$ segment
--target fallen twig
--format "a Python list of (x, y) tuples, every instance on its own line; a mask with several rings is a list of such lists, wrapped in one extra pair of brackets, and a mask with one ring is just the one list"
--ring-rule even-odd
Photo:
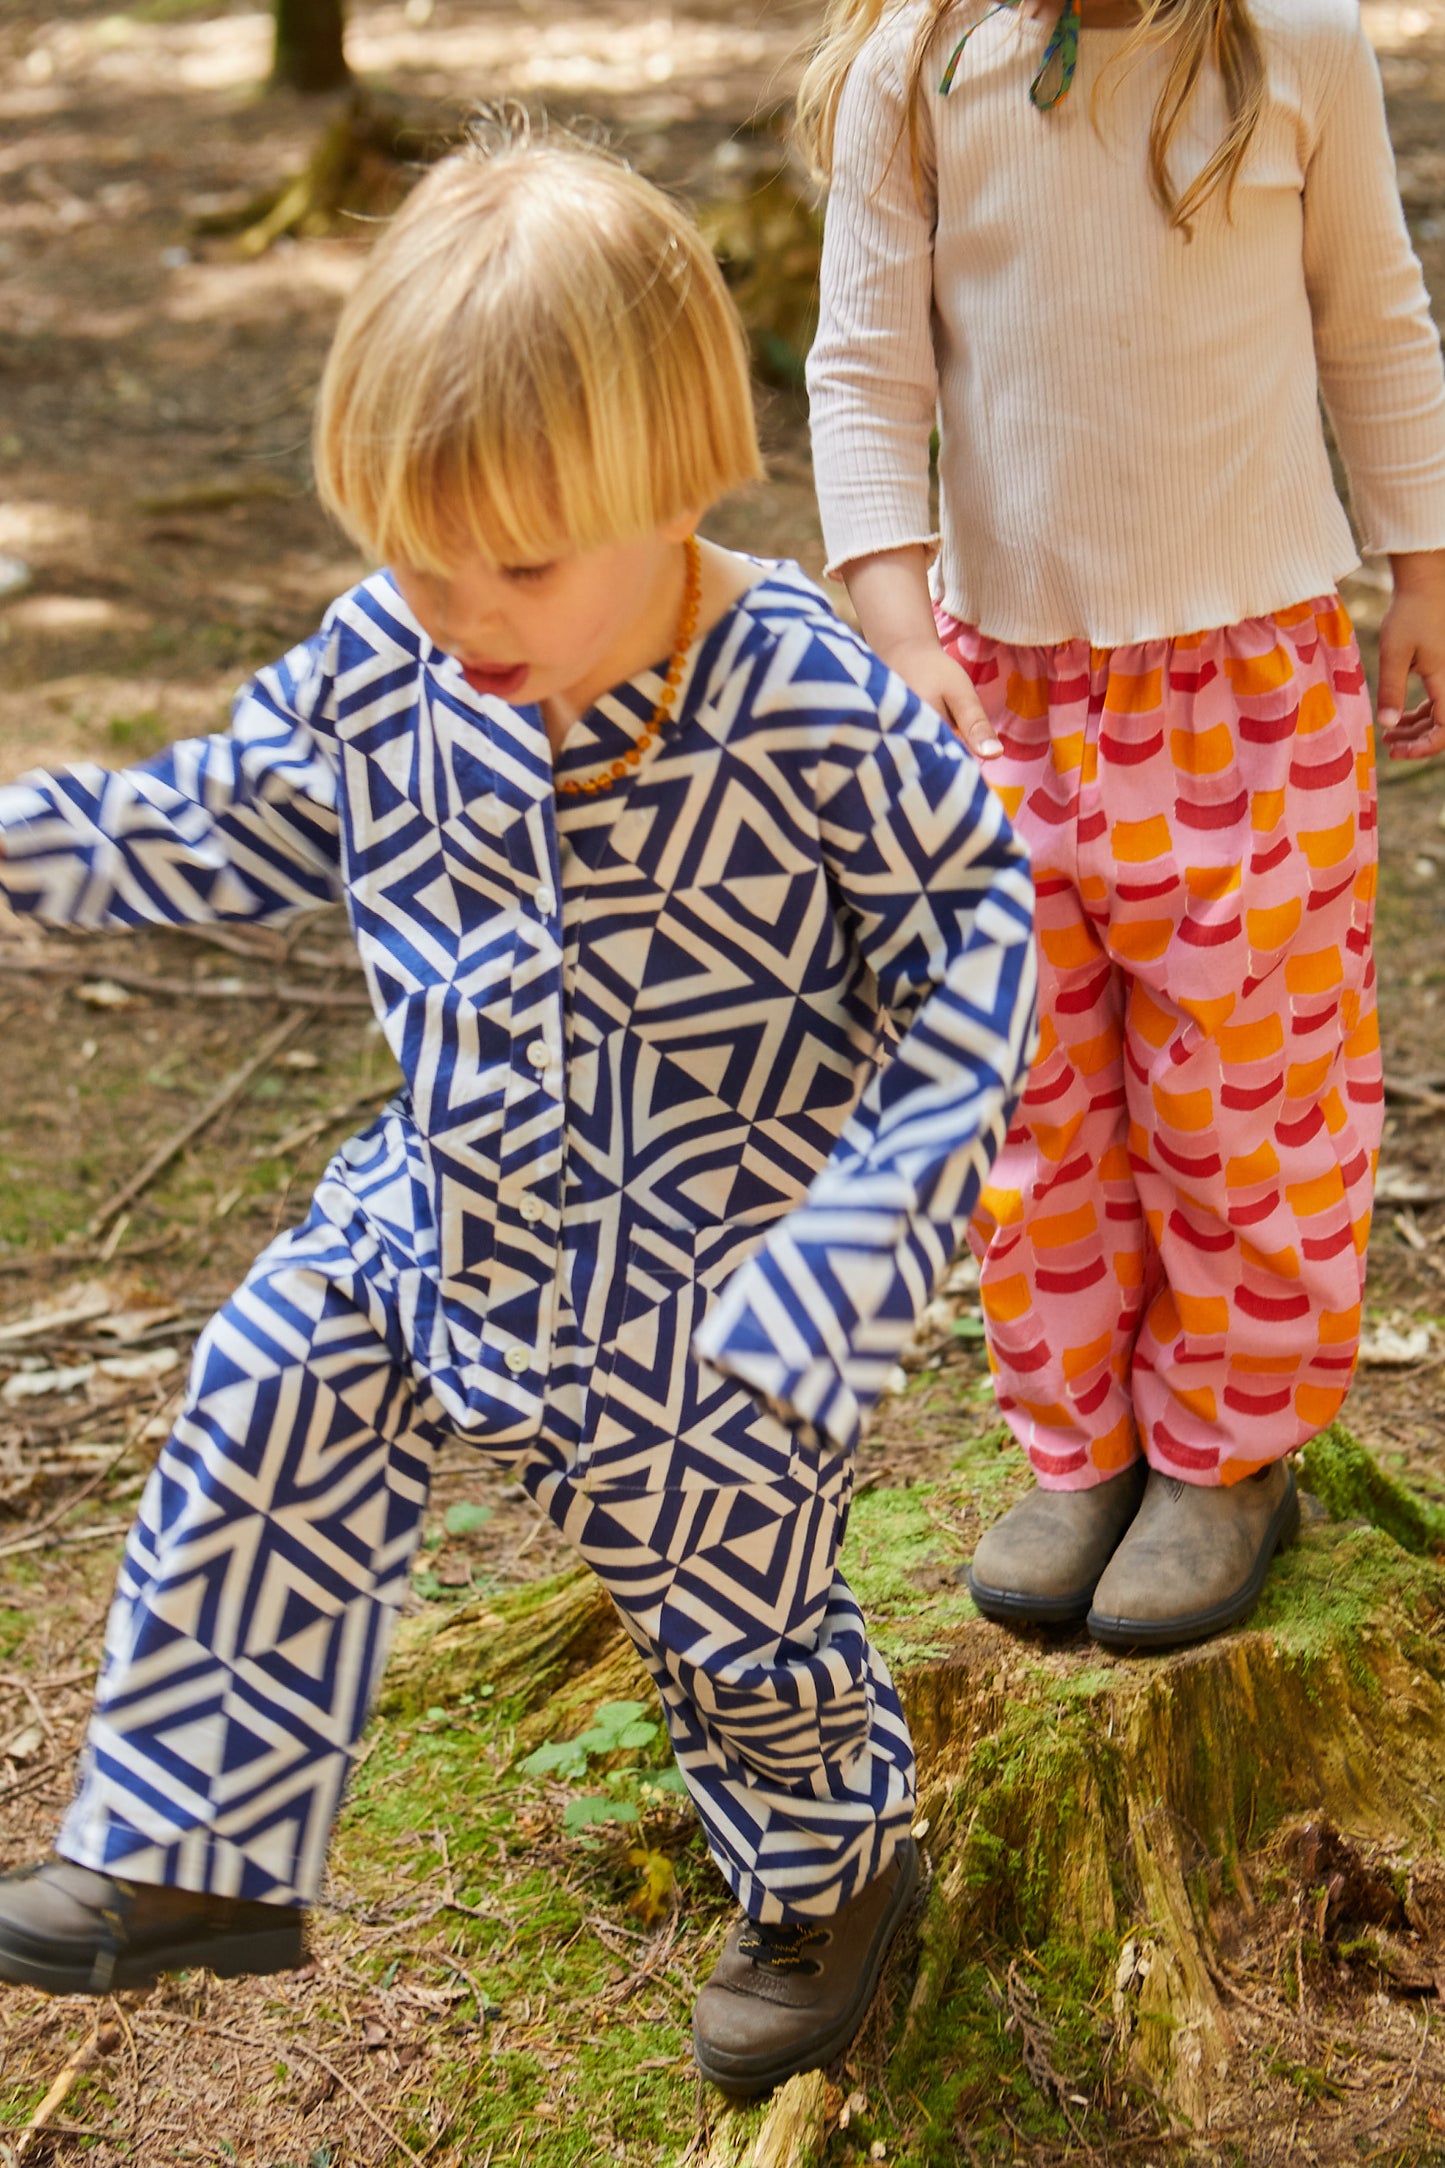
[(21, 1543), (0, 1548), (0, 1557), (12, 1555), (19, 1550), (44, 1546), (40, 1541), (78, 1506), (105, 1484), (115, 1469), (138, 1441), (151, 1412), (147, 1407), (141, 1421), (134, 1424), (104, 1466), (75, 1493), (54, 1509)]
[(233, 1072), (195, 1115), (151, 1154), (133, 1176), (108, 1198), (91, 1219), (89, 1231), (93, 1237), (121, 1210), (135, 1199), (185, 1147), (238, 1099), (247, 1086), (313, 1018), (311, 1008), (296, 1010), (269, 1034), (254, 1055)]
[(20, 1541), (0, 1547), (0, 1560), (39, 1549), (79, 1546), (108, 1539), (127, 1531), (131, 1523), (127, 1520), (110, 1523), (94, 1528), (67, 1534), (50, 1533), (32, 1536)]
[(63, 1243), (48, 1250), (18, 1253), (10, 1256), (0, 1256), (0, 1274), (11, 1275), (63, 1269), (86, 1263), (122, 1261), (152, 1257), (175, 1245), (180, 1238), (179, 1228), (171, 1227), (160, 1236), (120, 1248), (111, 1248), (109, 1243), (71, 1246)]
[(1384, 1095), (1387, 1101), (1391, 1100), (1424, 1110), (1439, 1111), (1445, 1108), (1445, 1097), (1427, 1085), (1398, 1077), (1392, 1077), (1384, 1080)]
[(220, 481), (202, 482), (190, 487), (139, 497), (135, 501), (137, 510), (147, 517), (158, 517), (193, 511), (199, 512), (225, 510), (254, 501), (293, 498), (297, 492), (279, 476), (261, 474)]
[(21, 2133), (15, 2151), (16, 2160), (24, 2160), (34, 2140), (44, 2132), (69, 2094), (78, 2078), (100, 2055), (109, 2051), (119, 2039), (119, 2028), (114, 2025), (103, 2026), (97, 2018), (89, 2037), (70, 2058), (57, 2076)]
[(1426, 2050), (1432, 2044), (1428, 2012), (1424, 2018), (1421, 2043), (1404, 2087), (1383, 2113), (1362, 2127), (1357, 2133), (1358, 2137), (1368, 2136), (1381, 2129), (1401, 2113), (1415, 2092)]
[(234, 1000), (322, 1007), (360, 1012), (371, 1009), (370, 997), (363, 991), (325, 990), (279, 980), (266, 984), (229, 978), (181, 980), (91, 964), (83, 966), (42, 958), (11, 958), (0, 955), (0, 972), (51, 977), (80, 982), (102, 979), (126, 990), (173, 999), (212, 1001)]
[(9, 1346), (49, 1334), (62, 1335), (72, 1327), (94, 1323), (97, 1317), (107, 1314), (112, 1305), (112, 1299), (105, 1291), (93, 1285), (65, 1309), (47, 1312), (0, 1327), (0, 1346)]
[(381, 1086), (320, 1111), (287, 1131), (278, 1140), (253, 1146), (251, 1157), (258, 1160), (279, 1157), (299, 1149), (341, 1122), (348, 1122), (367, 1109), (379, 1112), (393, 1093), (393, 1086)]
[[(1288, 2005), (1267, 2006), (1240, 1988), (1224, 1967), (1211, 1962), (1208, 1968), (1215, 1982), (1230, 1998), (1248, 2008), (1278, 2032), (1288, 2012)], [(1417, 2062), (1425, 2047), (1435, 2047), (1433, 2038), (1428, 2039), (1414, 2058), (1380, 2041), (1375, 2035), (1353, 2028), (1348, 2043), (1348, 2050), (1352, 2060), (1370, 2059), (1386, 2062)], [(1327, 2042), (1338, 2051), (1343, 2052), (1339, 2025), (1330, 2026), (1305, 2017), (1299, 2020), (1301, 2030)]]
[(93, 1678), (98, 1666), (93, 1662), (70, 1672), (48, 1675), (34, 1679), (22, 1674), (0, 1672), (0, 1687), (23, 1693), (30, 1686), (45, 1692), (58, 1692)]
[(42, 1778), (60, 1768), (70, 1757), (62, 1754), (36, 1765), (17, 1778), (0, 1788), (0, 1800), (4, 1800), (30, 1788)]
[(253, 963), (272, 964), (286, 960), (288, 952), (285, 936), (275, 928), (239, 924), (231, 926), (186, 923), (168, 930), (194, 942), (219, 949)]

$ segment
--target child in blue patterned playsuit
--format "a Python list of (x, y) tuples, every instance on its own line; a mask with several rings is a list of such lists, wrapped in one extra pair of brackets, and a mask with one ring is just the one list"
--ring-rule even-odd
[(197, 1344), (186, 1398), (127, 1545), (76, 1796), (48, 1862), (0, 1884), (0, 1977), (73, 1993), (139, 1984), (180, 1965), (263, 1973), (301, 1961), (304, 1917), (409, 1571), (436, 1447), (458, 1437), (505, 1459), (605, 1585), (657, 1684), (681, 1772), (743, 1914), (696, 2009), (698, 2062), (720, 2085), (753, 2093), (840, 2053), (858, 2025), (916, 1881), (913, 1751), (895, 1690), (838, 1566), (857, 1437), (906, 1336), (962, 1238), (1032, 1047), (1031, 886), (1003, 815), (953, 734), (839, 622), (801, 572), (696, 541), (699, 515), (759, 469), (742, 337), (711, 257), (676, 205), (598, 153), (509, 139), (435, 167), (373, 253), (343, 316), (321, 391), (316, 455), (323, 498), (383, 569), (336, 602), (318, 633), (240, 693), (229, 729), (121, 774), (83, 766), (0, 789), (0, 880), (14, 907), (70, 927), (285, 919), (341, 897), (403, 1088), (326, 1169), (304, 1223), (271, 1244)]

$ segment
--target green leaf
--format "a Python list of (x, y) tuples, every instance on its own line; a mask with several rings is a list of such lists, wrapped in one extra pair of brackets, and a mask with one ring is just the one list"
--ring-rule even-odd
[(557, 1773), (568, 1776), (584, 1775), (588, 1756), (580, 1747), (580, 1741), (560, 1742), (548, 1741), (525, 1758), (520, 1766), (524, 1773), (535, 1776)]
[(425, 1713), (426, 1720), (432, 1722), (445, 1723), (450, 1721), (450, 1711), (439, 1705), (429, 1706)]
[(647, 1715), (649, 1705), (638, 1701), (620, 1701), (602, 1704), (596, 1712), (598, 1726), (617, 1734), (636, 1720)]
[(633, 1749), (647, 1745), (657, 1737), (660, 1728), (656, 1723), (638, 1722), (629, 1725), (617, 1740), (618, 1748)]
[(610, 1822), (636, 1822), (640, 1817), (638, 1807), (627, 1802), (615, 1800), (605, 1795), (581, 1795), (568, 1803), (563, 1816), (563, 1827), (570, 1831), (576, 1831), (594, 1824)]
[(461, 1500), (447, 1508), (444, 1518), (444, 1525), (447, 1535), (461, 1536), (474, 1532), (488, 1523), (493, 1517), (492, 1509), (484, 1504)]
[(954, 1319), (951, 1330), (954, 1336), (966, 1341), (981, 1342), (986, 1338), (986, 1328), (982, 1318), (970, 1316), (962, 1316)]
[(687, 1795), (688, 1787), (682, 1773), (674, 1766), (649, 1777), (648, 1781), (657, 1790)]

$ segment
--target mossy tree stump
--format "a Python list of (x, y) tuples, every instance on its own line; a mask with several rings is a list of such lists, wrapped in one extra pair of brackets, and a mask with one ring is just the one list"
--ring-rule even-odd
[[(917, 1976), (890, 2026), (888, 2085), (925, 2088), (968, 1968), (1019, 1983), (1018, 2022), (1085, 2003), (1113, 2082), (1153, 2100), (1177, 2128), (1206, 2129), (1230, 2078), (1235, 2036), (1217, 1950), (1220, 1908), (1253, 1908), (1249, 1866), (1281, 1829), (1310, 1816), (1403, 1857), (1435, 1858), (1445, 1817), (1445, 1564), (1412, 1553), (1368, 1519), (1307, 1514), (1301, 1542), (1277, 1564), (1248, 1628), (1169, 1656), (1114, 1657), (1077, 1635), (1008, 1632), (975, 1616), (955, 1573), (1014, 1473), (994, 1442), (967, 1449), (943, 1485), (869, 1494), (856, 1504), (847, 1567), (898, 1677), (920, 1755), (920, 1816), (934, 1875), (918, 1924)], [(646, 1697), (645, 1674), (596, 1583), (580, 1572), (406, 1630), (382, 1707), (399, 1713), (487, 1683), (513, 1704), (519, 1756), (544, 1739), (575, 1736), (603, 1700)], [(1430, 1510), (1398, 1493), (1343, 1432), (1333, 1432), (1306, 1457), (1301, 1471), (1341, 1512), (1388, 1518), (1423, 1551), (1440, 1533)], [(782, 2159), (808, 2158), (802, 2139)]]

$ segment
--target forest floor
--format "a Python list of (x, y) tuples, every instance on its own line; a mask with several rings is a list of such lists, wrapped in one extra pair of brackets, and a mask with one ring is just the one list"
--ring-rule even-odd
[[(237, 680), (312, 630), (324, 605), (362, 570), (308, 494), (308, 410), (331, 325), (367, 243), (364, 220), (247, 256), (217, 226), (305, 165), (336, 105), (265, 92), (267, 15), (205, 0), (8, 0), (0, 28), (0, 774), (79, 757), (115, 765), (221, 723)], [(314, 1967), (296, 1979), (229, 1987), (194, 1979), (90, 2009), (0, 1989), (0, 2158), (327, 2168), (407, 2161), (659, 2164), (708, 2152), (707, 2102), (689, 2074), (685, 2015), (728, 1910), (696, 1843), (673, 1848), (687, 1907), (649, 1918), (619, 1853), (566, 1836), (546, 1786), (511, 1782), (507, 1740), (476, 1706), (377, 1731), (346, 1815)], [(395, 1077), (334, 913), (290, 931), (79, 940), (0, 916), (0, 1868), (42, 1852), (67, 1794), (122, 1530), (165, 1425), (191, 1338), (268, 1238), (298, 1215), (327, 1154), (390, 1092)], [(643, 168), (707, 207), (734, 253), (808, 245), (809, 221), (776, 180), (797, 45), (815, 9), (799, 0), (496, 0), (360, 1), (348, 35), (353, 66), (423, 138), (500, 97), (602, 125)], [(1389, 1096), (1363, 1365), (1345, 1419), (1394, 1475), (1445, 1500), (1445, 1034), (1445, 765), (1383, 775), (1378, 956)], [(965, 1292), (865, 1449), (861, 1487), (889, 1507), (939, 1588), (949, 1585), (997, 1488), (959, 1485), (957, 1454), (993, 1421), (978, 1329)], [(1380, 2085), (1385, 2056), (1338, 2139), (1340, 2089), (1303, 2061), (1261, 2097), (1257, 2130), (1190, 2159), (1445, 2161), (1445, 2101), (1426, 2084)], [(499, 1594), (557, 1569), (559, 1545), (504, 1473), (459, 1448), (442, 1457), (413, 1599), (417, 1609)], [(1407, 212), (1439, 304), (1445, 287), (1445, 0), (1365, 3), (1386, 79)], [(770, 290), (766, 262), (752, 292), (775, 381), (763, 397), (771, 480), (711, 523), (718, 538), (822, 568), (797, 375), (796, 294)], [(1017, 2067), (1008, 2147), (972, 2158), (1174, 2160), (1185, 2138), (1153, 2122), (1091, 2120), (1086, 2152), (1064, 2149)], [(914, 2129), (904, 2103), (866, 2144), (839, 2127), (828, 2160), (962, 2160), (974, 2141)], [(610, 2117), (579, 2110), (567, 2066), (606, 2037), (616, 2064)], [(1385, 595), (1381, 568), (1367, 565), (1346, 592), (1368, 651)], [(68, 2055), (90, 2056), (41, 2132), (20, 2136)], [(494, 2120), (458, 2118), (457, 2097), (484, 2085), (496, 2096)], [(469, 1790), (465, 1843), (440, 1825)]]

